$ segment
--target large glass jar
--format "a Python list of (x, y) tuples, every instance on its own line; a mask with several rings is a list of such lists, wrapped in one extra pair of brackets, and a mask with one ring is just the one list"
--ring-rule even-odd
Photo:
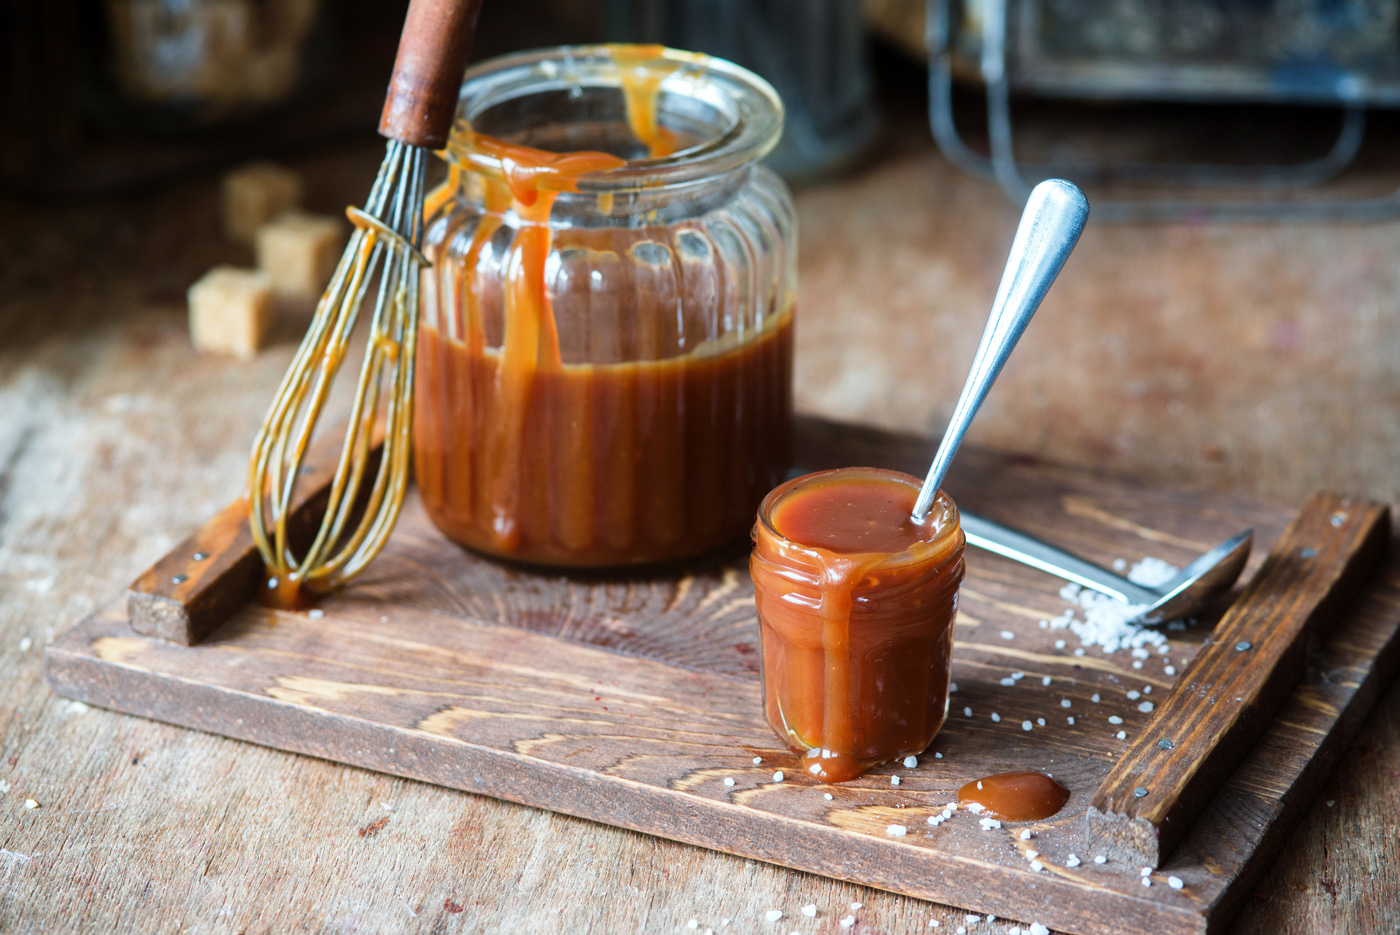
[(429, 197), (424, 251), (433, 266), (425, 274), (416, 377), (415, 460), (417, 481), (429, 516), (449, 537), (477, 550), (522, 561), (569, 566), (627, 565), (697, 555), (742, 538), (762, 497), (786, 473), (791, 447), (791, 374), (796, 236), (792, 199), (780, 179), (757, 163), (782, 133), (782, 107), (772, 88), (756, 76), (723, 60), (651, 46), (599, 46), (545, 50), (485, 62), (466, 73), (448, 157), (449, 180)]

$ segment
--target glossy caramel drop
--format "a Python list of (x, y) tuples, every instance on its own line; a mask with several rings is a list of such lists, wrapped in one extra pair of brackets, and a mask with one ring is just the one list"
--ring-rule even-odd
[(960, 788), (957, 795), (959, 804), (965, 806), (972, 803), (980, 804), (984, 810), (981, 814), (1009, 821), (1033, 821), (1051, 817), (1063, 807), (1070, 795), (1070, 791), (1051, 777), (1038, 772), (1020, 771), (994, 775), (971, 781)]

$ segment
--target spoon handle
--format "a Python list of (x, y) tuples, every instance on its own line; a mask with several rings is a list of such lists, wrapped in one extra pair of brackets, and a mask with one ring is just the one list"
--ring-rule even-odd
[(1083, 192), (1066, 180), (1052, 179), (1038, 183), (1029, 196), (1012, 245), (1005, 270), (974, 361), (913, 510), (913, 521), (922, 523), (971, 422), (1006, 361), (1079, 238), (1090, 210)]

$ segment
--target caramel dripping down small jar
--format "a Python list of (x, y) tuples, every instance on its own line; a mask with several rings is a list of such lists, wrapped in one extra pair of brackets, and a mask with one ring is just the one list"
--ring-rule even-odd
[(527, 53), (483, 63), (467, 72), (447, 156), (449, 179), (428, 198), (421, 331), (417, 358), (414, 445), (416, 478), (428, 515), (445, 534), (472, 549), (500, 557), (555, 566), (621, 566), (691, 557), (742, 539), (764, 494), (782, 480), (791, 456), (791, 385), (796, 246), (796, 217), (786, 185), (758, 162), (782, 134), (782, 103), (763, 80), (722, 60), (651, 46), (596, 46)]

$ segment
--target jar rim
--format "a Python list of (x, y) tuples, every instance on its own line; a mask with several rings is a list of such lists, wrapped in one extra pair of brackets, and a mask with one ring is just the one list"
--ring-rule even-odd
[[(843, 467), (804, 474), (788, 480), (771, 490), (764, 498), (759, 507), (757, 521), (765, 533), (781, 544), (798, 550), (810, 552), (814, 546), (792, 540), (780, 532), (773, 521), (773, 513), (780, 502), (806, 485), (837, 475), (874, 477), (902, 482), (916, 490), (923, 484), (918, 478), (900, 471), (871, 467)], [(887, 554), (880, 562), (880, 566), (893, 566), (926, 559), (930, 549), (939, 550), (946, 541), (961, 531), (960, 512), (954, 500), (941, 488), (935, 497), (930, 515), (941, 512), (942, 518), (937, 535), (932, 539), (921, 541), (902, 551)]]
[(492, 58), (468, 68), (461, 85), (452, 135), (441, 156), (454, 164), (492, 170), (491, 160), (473, 152), (463, 141), (475, 117), (496, 106), (528, 95), (587, 87), (622, 88), (622, 68), (652, 69), (660, 77), (659, 92), (700, 100), (725, 116), (729, 125), (713, 137), (666, 156), (630, 159), (622, 165), (578, 177), (578, 191), (592, 193), (671, 186), (719, 176), (754, 163), (773, 149), (782, 134), (784, 114), (782, 101), (769, 83), (751, 71), (722, 58), (655, 45), (599, 44), (544, 48)]

